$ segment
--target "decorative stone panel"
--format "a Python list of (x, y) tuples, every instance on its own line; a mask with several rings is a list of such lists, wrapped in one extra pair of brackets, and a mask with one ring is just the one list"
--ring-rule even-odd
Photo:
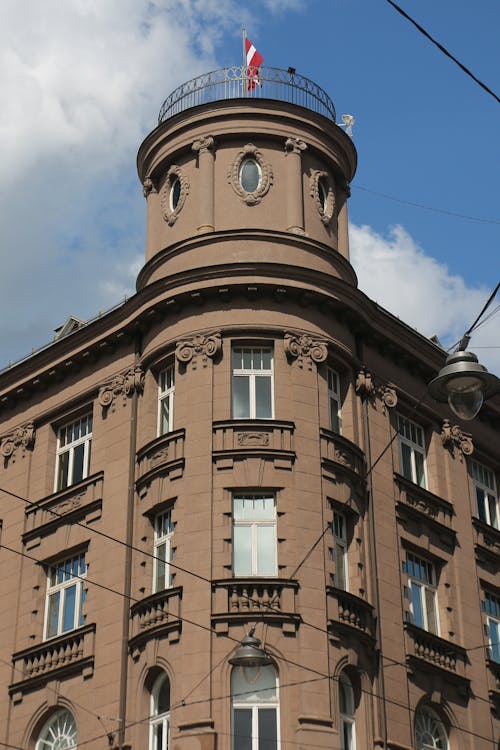
[(35, 442), (35, 428), (33, 422), (29, 422), (17, 428), (11, 433), (2, 438), (0, 446), (0, 451), (6, 460), (11, 459), (14, 463), (18, 454), (23, 458), (27, 450), (32, 450)]
[(326, 340), (307, 334), (291, 332), (286, 332), (284, 336), (284, 348), (285, 352), (290, 359), (296, 359), (299, 367), (311, 370), (313, 363), (318, 364), (326, 360), (328, 352), (328, 343)]
[(112, 378), (109, 382), (100, 388), (98, 396), (98, 402), (104, 410), (110, 409), (115, 411), (116, 401), (121, 396), (125, 406), (128, 397), (135, 393), (142, 393), (144, 386), (144, 372), (141, 366), (137, 366), (124, 373), (118, 374)]
[(232, 468), (235, 461), (257, 456), (272, 461), (276, 468), (291, 469), (295, 459), (293, 444), (294, 423), (290, 422), (271, 420), (230, 420), (214, 422), (213, 427), (213, 458), (217, 469)]
[[(328, 225), (333, 217), (335, 208), (335, 195), (334, 190), (331, 184), (331, 178), (326, 171), (316, 170), (312, 170), (310, 180), (310, 194), (318, 211), (323, 224)], [(324, 204), (320, 197), (319, 183), (322, 178), (327, 185), (328, 189), (326, 195), (326, 201)]]
[[(273, 171), (271, 166), (265, 162), (261, 153), (253, 144), (246, 144), (242, 150), (236, 155), (228, 170), (227, 179), (236, 194), (248, 205), (255, 205), (261, 202), (262, 198), (266, 194), (273, 183)], [(253, 159), (258, 163), (261, 172), (260, 177), (259, 184), (256, 190), (252, 192), (247, 192), (240, 183), (240, 168), (243, 161), (248, 158)]]
[(212, 582), (212, 621), (218, 634), (227, 633), (230, 624), (237, 624), (246, 623), (257, 618), (261, 621), (280, 623), (284, 632), (295, 633), (300, 619), (296, 607), (296, 599), (299, 586), (298, 582), (294, 580), (284, 580), (273, 578), (257, 578), (252, 577), (216, 580)]
[(376, 382), (371, 373), (366, 367), (358, 372), (355, 383), (355, 392), (363, 399), (369, 400), (371, 403), (375, 403), (376, 399), (381, 400), (383, 411), (385, 414), (387, 408), (393, 408), (397, 405), (398, 401), (397, 393), (395, 387), (391, 384)]
[(214, 333), (199, 334), (192, 337), (181, 340), (176, 345), (175, 355), (177, 360), (184, 365), (191, 363), (192, 368), (195, 369), (200, 361), (203, 367), (207, 366), (209, 358), (213, 359), (221, 354), (222, 350), (222, 340), (220, 332), (212, 332)]
[(398, 514), (403, 520), (411, 518), (433, 529), (441, 540), (450, 547), (454, 547), (456, 540), (456, 533), (451, 526), (455, 512), (452, 504), (442, 498), (415, 484), (396, 472), (394, 477), (398, 490), (398, 496), (396, 501)]
[(473, 455), (474, 447), (471, 434), (463, 432), (458, 425), (452, 425), (448, 419), (444, 419), (443, 421), (440, 435), (443, 446), (450, 448), (452, 452), (455, 447), (465, 456)]
[(171, 643), (179, 640), (182, 626), (181, 611), (182, 587), (174, 587), (156, 593), (134, 604), (130, 611), (132, 636), (129, 641), (129, 647), (132, 658), (137, 659), (147, 641), (153, 638), (162, 638), (167, 637)]
[[(184, 205), (189, 192), (190, 186), (189, 179), (181, 167), (173, 164), (168, 170), (164, 184), (160, 192), (160, 199), (163, 219), (171, 226), (175, 223)], [(177, 204), (174, 209), (171, 204), (171, 188), (176, 178), (180, 183), (180, 192)]]

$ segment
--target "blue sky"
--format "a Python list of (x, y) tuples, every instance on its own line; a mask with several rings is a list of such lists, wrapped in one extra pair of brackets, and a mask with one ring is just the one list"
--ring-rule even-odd
[[(462, 335), (500, 277), (499, 146), (500, 105), (452, 63), (383, 0), (255, 0), (252, 4), (220, 0), (64, 0), (27, 0), (23, 4), (5, 0), (0, 7), (0, 132), (4, 164), (0, 177), (0, 246), (2, 254), (0, 336), (0, 368), (50, 340), (53, 330), (71, 314), (87, 319), (133, 292), (135, 276), (143, 258), (145, 204), (135, 170), (135, 155), (141, 141), (154, 126), (161, 102), (176, 85), (202, 72), (241, 61), (241, 23), (269, 66), (287, 68), (290, 64), (324, 88), (334, 101), (338, 115), (347, 112), (355, 115), (354, 140), (360, 157), (349, 206), (352, 229), (352, 258), (362, 290), (427, 336), (436, 332), (448, 346)], [(481, 0), (473, 6), (463, 0), (400, 0), (399, 4), (500, 96), (499, 12), (497, 0)], [(470, 346), (490, 368), (500, 374), (499, 314), (480, 327)], [(486, 220), (472, 221), (406, 205), (374, 193)]]

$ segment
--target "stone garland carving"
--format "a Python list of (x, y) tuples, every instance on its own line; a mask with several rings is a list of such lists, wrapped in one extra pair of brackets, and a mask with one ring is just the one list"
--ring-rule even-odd
[(214, 138), (210, 135), (205, 135), (193, 142), (192, 147), (192, 151), (199, 153), (203, 153), (209, 151), (213, 151), (215, 148), (215, 142)]
[(386, 408), (393, 408), (397, 405), (398, 401), (396, 390), (392, 385), (384, 384), (380, 384), (376, 385), (369, 370), (364, 368), (357, 373), (355, 385), (355, 392), (363, 399), (367, 399), (373, 401), (377, 398), (382, 402), (384, 413), (386, 412)]
[(213, 359), (221, 353), (222, 349), (222, 341), (220, 332), (215, 332), (210, 334), (199, 334), (192, 337), (177, 342), (175, 353), (176, 359), (181, 363), (185, 365), (192, 362), (192, 368), (196, 369), (199, 357), (201, 360), (202, 366), (206, 368), (209, 358)]
[(298, 137), (289, 137), (285, 142), (285, 152), (290, 152), (301, 155), (300, 154), (307, 149), (307, 144)]
[(244, 432), (238, 434), (237, 438), (237, 442), (239, 447), (268, 447), (270, 444), (270, 437), (268, 433), (256, 432)]
[(437, 518), (439, 511), (436, 505), (429, 501), (421, 497), (416, 496), (411, 494), (411, 492), (408, 492), (406, 498), (407, 496), (407, 504), (415, 508), (419, 511), (432, 518)]
[[(331, 184), (331, 179), (326, 171), (316, 170), (312, 170), (310, 180), (310, 194), (315, 204), (323, 224), (328, 225), (333, 217), (335, 206), (335, 194), (334, 189)], [(323, 182), (327, 186), (326, 205), (323, 205), (320, 194), (319, 183), (322, 178)]]
[[(165, 221), (171, 226), (175, 223), (189, 193), (190, 185), (188, 177), (180, 166), (172, 165), (167, 172), (166, 179), (160, 193), (162, 215)], [(180, 193), (177, 205), (173, 208), (171, 202), (171, 189), (176, 177), (180, 182)]]
[(126, 403), (127, 397), (131, 396), (134, 392), (141, 393), (144, 386), (144, 372), (141, 366), (138, 365), (125, 373), (116, 375), (106, 384), (100, 388), (98, 396), (98, 401), (102, 408), (106, 410), (111, 407), (114, 412), (116, 399), (121, 395), (123, 398), (123, 404)]
[(11, 458), (15, 461), (17, 450), (21, 448), (21, 455), (24, 457), (26, 450), (33, 450), (35, 439), (35, 428), (33, 423), (30, 422), (17, 428), (10, 434), (4, 437), (1, 442), (0, 450), (5, 459)]
[[(227, 180), (237, 195), (248, 205), (257, 205), (268, 191), (273, 182), (273, 171), (271, 166), (265, 163), (261, 152), (252, 144), (247, 144), (235, 157), (228, 170), (227, 175)], [(248, 158), (253, 159), (259, 164), (261, 172), (259, 183), (257, 189), (252, 192), (247, 192), (240, 183), (240, 168), (243, 161)]]
[(308, 334), (286, 332), (284, 336), (284, 346), (285, 352), (291, 359), (297, 359), (299, 367), (312, 370), (312, 363), (318, 364), (326, 360), (328, 352), (327, 348), (328, 344), (326, 340), (315, 338)]
[(146, 199), (148, 197), (150, 193), (156, 193), (157, 191), (153, 181), (150, 176), (148, 176), (144, 179), (143, 186), (143, 194)]
[(443, 421), (440, 435), (443, 446), (448, 447), (452, 450), (456, 446), (464, 456), (468, 456), (472, 455), (474, 451), (474, 447), (471, 434), (463, 432), (458, 425), (452, 425), (448, 419), (444, 419)]

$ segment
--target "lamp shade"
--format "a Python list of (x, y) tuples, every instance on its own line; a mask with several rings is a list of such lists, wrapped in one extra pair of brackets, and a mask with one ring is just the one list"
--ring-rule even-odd
[(253, 636), (253, 633), (248, 633), (243, 639), (240, 644), (236, 649), (232, 657), (228, 660), (230, 664), (234, 666), (251, 667), (258, 667), (270, 665), (272, 661), (270, 657), (261, 647), (261, 641), (257, 638)]
[(478, 358), (474, 353), (460, 350), (448, 356), (445, 365), (440, 371), (437, 377), (430, 382), (428, 387), (430, 395), (438, 402), (448, 402), (453, 412), (461, 419), (470, 420), (474, 418), (485, 400), (500, 391), (500, 380), (493, 374), (488, 372), (484, 366), (478, 363)]

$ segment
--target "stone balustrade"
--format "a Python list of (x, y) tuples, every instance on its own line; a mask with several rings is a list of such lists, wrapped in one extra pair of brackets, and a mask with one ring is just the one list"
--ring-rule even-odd
[(213, 457), (218, 469), (231, 468), (235, 460), (240, 460), (253, 456), (264, 457), (273, 461), (275, 468), (291, 469), (295, 458), (293, 445), (294, 423), (284, 421), (251, 419), (253, 420), (229, 420), (214, 422), (213, 427)]
[(216, 623), (217, 632), (222, 632), (229, 622), (244, 622), (256, 618), (281, 622), (283, 629), (295, 632), (296, 626), (300, 618), (297, 613), (296, 600), (299, 585), (297, 581), (285, 580), (274, 578), (219, 579), (212, 582), (212, 618)]
[(467, 658), (466, 650), (458, 645), (409, 623), (405, 623), (405, 629), (407, 637), (407, 651), (409, 660), (416, 659), (427, 664), (453, 673), (457, 676), (465, 678)]
[(328, 618), (333, 628), (338, 625), (346, 626), (370, 637), (374, 637), (375, 623), (373, 607), (369, 603), (349, 592), (332, 586), (327, 586), (328, 604)]
[(173, 587), (156, 593), (134, 604), (130, 609), (132, 637), (129, 642), (130, 649), (133, 657), (136, 658), (145, 642), (151, 638), (168, 636), (169, 641), (173, 642), (179, 639), (181, 628), (181, 613), (182, 587)]

